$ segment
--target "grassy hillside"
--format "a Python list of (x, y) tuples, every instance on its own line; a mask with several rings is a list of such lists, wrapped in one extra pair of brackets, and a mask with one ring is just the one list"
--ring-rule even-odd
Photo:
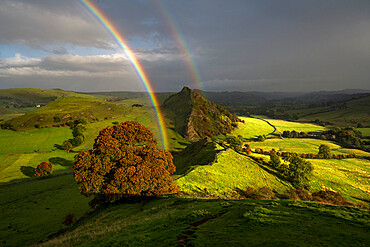
[(353, 200), (361, 199), (370, 202), (370, 170), (369, 161), (357, 159), (346, 159), (344, 160), (310, 160), (314, 167), (314, 177), (310, 184), (315, 189), (330, 189), (341, 193), (343, 196)]
[[(91, 120), (99, 120), (125, 115), (130, 109), (119, 105), (103, 101), (103, 100), (75, 97), (63, 97), (56, 100), (43, 107), (11, 120), (9, 121), (14, 127), (16, 129), (34, 129), (36, 124), (42, 127), (51, 127), (52, 125), (56, 125), (80, 118), (85, 118)], [(61, 121), (56, 121), (54, 117), (58, 117)]]
[[(83, 97), (83, 95), (70, 91), (66, 91), (58, 89), (50, 89), (28, 88), (19, 88), (17, 89), (0, 89), (0, 103), (3, 104), (7, 103), (11, 105), (17, 104), (32, 104), (32, 106), (39, 104), (46, 104), (51, 102), (60, 97), (75, 96)], [(92, 97), (87, 95), (84, 97)]]
[(286, 131), (292, 131), (294, 130), (298, 132), (317, 132), (326, 130), (327, 129), (321, 126), (309, 123), (300, 123), (287, 121), (274, 119), (265, 119), (277, 128), (277, 130), (281, 132)]
[(370, 239), (368, 232), (369, 224), (369, 212), (358, 209), (292, 201), (277, 201), (243, 200), (234, 201), (191, 199), (164, 198), (128, 204), (114, 205), (102, 211), (78, 225), (70, 231), (41, 245), (42, 246), (135, 246), (364, 246)]
[(353, 100), (346, 102), (346, 106), (344, 109), (332, 110), (329, 109), (317, 114), (318, 111), (314, 109), (312, 111), (313, 114), (310, 114), (311, 112), (306, 113), (306, 114), (298, 119), (301, 121), (313, 121), (317, 119), (324, 121), (330, 122), (337, 126), (345, 127), (346, 126), (352, 126), (357, 123), (361, 123), (364, 125), (370, 125), (370, 114), (369, 110), (370, 100), (370, 96), (359, 99)]
[(89, 211), (88, 202), (89, 199), (81, 195), (73, 179), (72, 175), (68, 175), (49, 179), (43, 179), (24, 184), (7, 187), (0, 187), (0, 202), (1, 206), (0, 223), (0, 246), (29, 246), (45, 239), (48, 235), (52, 234), (65, 227), (62, 223), (68, 213), (73, 213), (78, 218)]
[(260, 135), (266, 135), (266, 136), (274, 131), (274, 128), (264, 121), (259, 119), (247, 117), (240, 117), (241, 120), (244, 120), (244, 123), (240, 122), (237, 123), (238, 127), (233, 130), (230, 134), (236, 136), (240, 135), (244, 138), (250, 139), (251, 138), (255, 138), (259, 136)]
[[(283, 192), (292, 187), (288, 183), (284, 182), (260, 167), (252, 160), (235, 152), (234, 150), (228, 149), (217, 154), (215, 162), (207, 165), (198, 166), (186, 175), (177, 179), (174, 183), (179, 187), (180, 191), (190, 194), (204, 194), (206, 190), (209, 194), (224, 196), (232, 196), (239, 189), (245, 189), (248, 187), (256, 187), (254, 188), (267, 187), (272, 188), (280, 192)], [(219, 145), (217, 149), (222, 149)]]

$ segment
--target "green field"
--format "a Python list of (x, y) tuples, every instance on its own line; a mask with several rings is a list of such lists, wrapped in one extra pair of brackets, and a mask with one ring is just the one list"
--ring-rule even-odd
[(339, 192), (345, 197), (352, 200), (364, 199), (366, 201), (370, 201), (370, 162), (366, 160), (358, 159), (332, 160), (334, 159), (327, 160), (319, 159), (321, 160), (314, 159), (316, 160), (308, 160), (314, 165), (314, 177), (310, 183), (313, 188), (318, 190), (329, 189)]
[(333, 154), (355, 154), (361, 156), (370, 156), (370, 153), (361, 150), (355, 149), (344, 148), (338, 145), (331, 141), (315, 139), (303, 138), (291, 138), (279, 139), (275, 138), (273, 139), (268, 139), (263, 142), (248, 142), (248, 143), (252, 149), (259, 148), (266, 150), (270, 150), (274, 149), (277, 151), (289, 152), (318, 154), (319, 146), (322, 144), (328, 145), (330, 148)]
[(46, 152), (56, 150), (55, 144), (60, 145), (66, 140), (72, 138), (72, 131), (67, 127), (61, 127), (57, 128), (50, 128), (38, 129), (27, 131), (18, 131), (4, 130), (0, 129), (0, 155), (11, 154), (32, 153), (36, 151), (41, 152)]
[(108, 208), (78, 225), (73, 230), (43, 244), (40, 246), (198, 246), (365, 246), (370, 240), (369, 231), (369, 212), (353, 208), (341, 207), (320, 204), (291, 201), (233, 200), (228, 201), (215, 199), (211, 200), (197, 199), (158, 198), (153, 200), (146, 200), (136, 203), (115, 205)]
[(275, 189), (280, 192), (283, 192), (292, 187), (289, 184), (283, 181), (259, 167), (255, 162), (248, 158), (237, 153), (232, 148), (217, 154), (215, 163), (210, 164), (197, 167), (185, 176), (181, 177), (174, 182), (179, 187), (180, 191), (190, 194), (201, 194), (205, 192), (205, 189), (211, 194), (223, 196), (228, 196), (233, 194), (235, 190), (241, 189), (245, 189), (248, 187), (253, 187), (257, 188), (264, 187), (269, 187)]
[(0, 187), (0, 199), (1, 209), (0, 220), (0, 245), (5, 246), (30, 246), (44, 239), (49, 235), (55, 233), (65, 227), (62, 223), (67, 214), (72, 213), (78, 218), (89, 211), (88, 202), (89, 199), (81, 195), (74, 180), (72, 175), (68, 175), (49, 179), (43, 179), (23, 184), (15, 185), (8, 187)]
[[(312, 192), (320, 190), (324, 190), (328, 189), (340, 192), (342, 196), (354, 202), (366, 201), (370, 201), (370, 164), (367, 160), (351, 158), (351, 159), (338, 160), (334, 159), (307, 159), (314, 167), (313, 176), (310, 183), (309, 183), (313, 190)], [(268, 155), (257, 154), (253, 153), (252, 156), (263, 158), (267, 163), (270, 159)]]
[(359, 128), (356, 130), (360, 131), (363, 137), (370, 137), (370, 128)]
[(36, 167), (42, 162), (49, 162), (53, 165), (52, 169), (54, 174), (64, 173), (72, 170), (75, 153), (68, 153), (64, 151), (52, 151), (54, 152), (40, 153), (36, 153), (17, 155), (0, 155), (0, 184), (3, 183), (15, 182), (31, 178), (34, 178), (34, 172)]
[(247, 117), (238, 117), (246, 122), (242, 123), (237, 123), (238, 127), (229, 134), (237, 136), (240, 135), (247, 139), (251, 138), (255, 138), (259, 136), (260, 135), (267, 135), (273, 132), (274, 128), (264, 121), (259, 119)]
[(277, 130), (281, 132), (281, 133), (284, 131), (292, 131), (294, 130), (298, 132), (316, 132), (321, 131), (319, 132), (326, 130), (324, 127), (309, 123), (300, 123), (287, 121), (283, 120), (271, 119), (265, 119), (277, 128)]

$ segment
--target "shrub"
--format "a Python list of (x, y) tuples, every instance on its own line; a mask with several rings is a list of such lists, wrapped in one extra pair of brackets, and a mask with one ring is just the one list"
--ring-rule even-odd
[(235, 136), (230, 135), (228, 136), (227, 137), (227, 142), (230, 146), (230, 147), (236, 151), (238, 151), (238, 152), (242, 151), (242, 142), (239, 138)]
[(35, 174), (34, 175), (38, 177), (49, 176), (49, 175), (53, 174), (52, 168), (52, 164), (47, 162), (41, 162), (37, 167), (35, 170)]
[(75, 215), (70, 213), (71, 214), (67, 214), (63, 222), (62, 223), (67, 226), (71, 226), (75, 220)]
[(65, 141), (64, 141), (61, 147), (62, 149), (67, 151), (68, 153), (72, 148), (73, 147), (72, 144), (67, 140)]
[(322, 157), (326, 159), (330, 159), (332, 155), (331, 156), (331, 151), (329, 146), (324, 144), (322, 144), (319, 146), (319, 150), (318, 154), (322, 156)]
[(270, 158), (269, 165), (275, 168), (278, 168), (280, 166), (281, 162), (279, 157), (276, 153), (272, 152), (270, 155)]

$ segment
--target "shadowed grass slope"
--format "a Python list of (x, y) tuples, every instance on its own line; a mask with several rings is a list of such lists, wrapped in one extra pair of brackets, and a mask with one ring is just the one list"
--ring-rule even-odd
[(43, 179), (23, 184), (16, 185), (8, 187), (0, 187), (0, 202), (1, 208), (0, 219), (0, 246), (29, 246), (45, 239), (49, 235), (54, 233), (65, 227), (62, 223), (68, 213), (72, 213), (78, 218), (89, 211), (88, 202), (89, 199), (81, 195), (74, 180), (72, 175), (68, 175), (49, 179)]
[(133, 203), (110, 206), (99, 213), (76, 226), (70, 231), (40, 245), (43, 246), (173, 246), (364, 246), (370, 239), (368, 232), (369, 224), (369, 212), (353, 208), (332, 206), (314, 203), (287, 201), (240, 200), (236, 201), (187, 199), (167, 199), (163, 198)]

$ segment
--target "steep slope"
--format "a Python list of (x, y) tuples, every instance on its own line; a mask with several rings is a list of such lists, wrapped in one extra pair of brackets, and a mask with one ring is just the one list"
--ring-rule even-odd
[(176, 131), (190, 140), (198, 140), (207, 137), (211, 137), (215, 135), (231, 133), (232, 128), (236, 126), (236, 122), (241, 121), (236, 115), (232, 114), (220, 106), (207, 99), (197, 92), (185, 86), (180, 92), (171, 96), (164, 102), (163, 107), (168, 117), (173, 120)]

